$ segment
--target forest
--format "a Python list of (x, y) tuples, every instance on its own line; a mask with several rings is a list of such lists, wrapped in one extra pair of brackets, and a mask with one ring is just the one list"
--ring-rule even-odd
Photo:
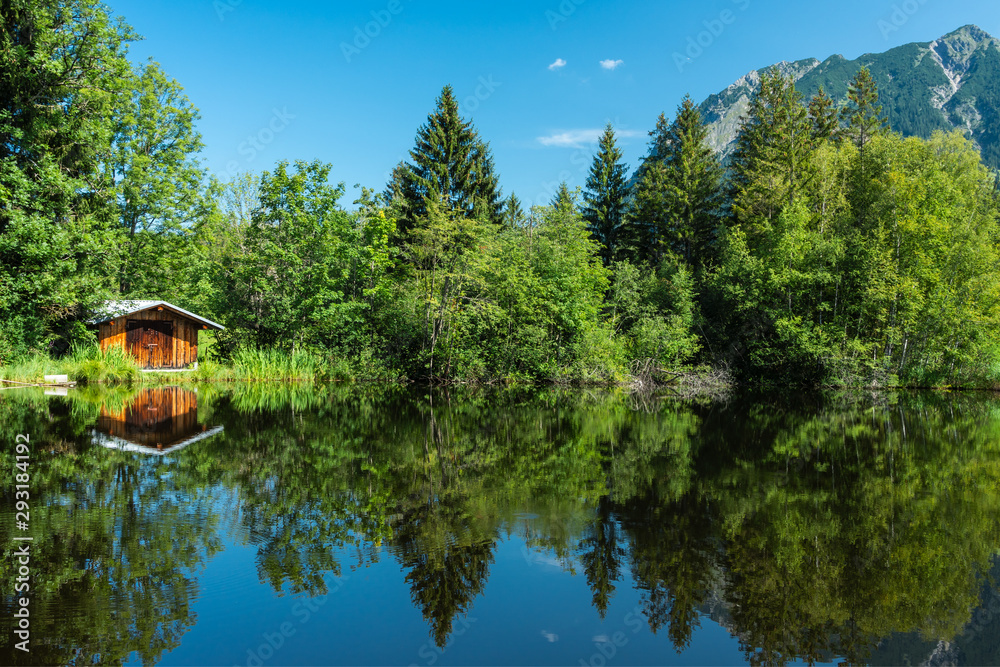
[(599, 142), (584, 189), (572, 191), (564, 185), (550, 204), (524, 210), (515, 195), (504, 195), (488, 142), (460, 112), (452, 88), (445, 86), (389, 183), (348, 195), (347, 186), (329, 182), (330, 165), (321, 160), (278, 163), (272, 171), (218, 181), (199, 162), (198, 109), (157, 62), (132, 63), (127, 46), (139, 36), (95, 0), (11, 0), (0, 5), (0, 367), (80, 353), (97, 341), (85, 323), (107, 298), (161, 298), (225, 324), (210, 352), (220, 365), (256, 353), (309, 359), (318, 376), (342, 379), (410, 380), (439, 383), (630, 383), (715, 374), (742, 384), (800, 386), (997, 386), (1000, 382), (1000, 265), (998, 261), (998, 179), (982, 162), (977, 147), (960, 132), (906, 139), (887, 126), (873, 78), (865, 68), (849, 83), (847, 104), (839, 105), (821, 90), (809, 100), (775, 69), (765, 75), (743, 118), (736, 151), (724, 165), (709, 145), (696, 105), (685, 97), (672, 117), (661, 114), (650, 134), (648, 154), (630, 175), (610, 123)]

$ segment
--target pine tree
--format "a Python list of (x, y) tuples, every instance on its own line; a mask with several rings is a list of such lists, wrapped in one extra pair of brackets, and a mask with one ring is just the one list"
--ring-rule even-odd
[(657, 119), (654, 129), (648, 133), (651, 138), (649, 144), (648, 154), (643, 159), (635, 174), (635, 183), (641, 181), (647, 169), (657, 163), (661, 163), (664, 155), (666, 155), (669, 129), (671, 124), (665, 113), (661, 113)]
[(503, 220), (503, 201), (489, 146), (480, 139), (472, 124), (459, 116), (458, 103), (450, 86), (445, 86), (436, 102), (436, 109), (418, 130), (415, 147), (410, 152), (412, 162), (398, 165), (387, 189), (397, 208), (398, 224), (402, 232), (411, 229), (427, 215), (427, 201), (443, 201), (451, 210), (464, 217), (501, 224)]
[(825, 92), (821, 85), (809, 104), (809, 117), (812, 124), (812, 138), (816, 144), (829, 139), (837, 139), (840, 127), (837, 109), (834, 106), (833, 101)]
[(670, 217), (666, 195), (667, 185), (667, 170), (662, 160), (652, 158), (652, 154), (646, 158), (637, 175), (635, 189), (627, 220), (625, 237), (622, 241), (634, 261), (658, 261), (666, 250), (662, 234)]
[(598, 152), (594, 158), (586, 185), (582, 215), (592, 235), (602, 246), (602, 259), (607, 266), (617, 255), (620, 237), (628, 205), (629, 189), (626, 177), (626, 165), (621, 162), (623, 152), (617, 147), (613, 128), (609, 122), (600, 140)]
[(577, 208), (575, 195), (569, 189), (567, 184), (564, 180), (560, 185), (558, 190), (551, 203), (552, 207), (561, 213), (572, 215), (576, 213)]
[(505, 201), (503, 210), (504, 222), (508, 227), (518, 227), (522, 225), (525, 219), (525, 214), (520, 201), (515, 194), (511, 194)]
[(887, 122), (882, 113), (877, 86), (870, 72), (866, 67), (862, 67), (850, 84), (848, 95), (848, 103), (841, 111), (841, 116), (847, 125), (843, 133), (854, 142), (863, 158), (866, 146), (873, 137), (883, 133), (887, 128)]
[(659, 235), (695, 271), (710, 263), (714, 249), (723, 199), (722, 180), (722, 169), (717, 156), (708, 144), (708, 135), (698, 110), (690, 97), (686, 96), (678, 110), (677, 116), (670, 128), (663, 162), (665, 167), (667, 208), (670, 214), (669, 226)]
[(665, 183), (665, 169), (662, 158), (668, 151), (667, 147), (670, 122), (662, 112), (658, 118), (654, 129), (649, 132), (650, 139), (648, 153), (643, 159), (634, 176), (634, 191), (623, 234), (622, 245), (632, 260), (640, 261), (655, 260), (662, 256), (663, 249), (660, 244), (658, 233), (660, 222), (666, 218), (664, 195)]
[(689, 96), (685, 96), (674, 121), (668, 125), (662, 113), (651, 136), (650, 151), (637, 184), (629, 225), (631, 236), (639, 240), (637, 258), (658, 261), (667, 250), (676, 254), (693, 270), (711, 263), (723, 198), (721, 165), (714, 151), (708, 146), (706, 129), (697, 108)]
[(771, 68), (762, 76), (760, 88), (752, 98), (740, 130), (731, 162), (730, 196), (733, 203), (733, 213), (737, 221), (759, 219), (774, 220), (785, 206), (793, 204), (797, 194), (808, 181), (811, 174), (812, 128), (801, 94), (797, 91), (791, 78), (783, 76), (777, 68)]

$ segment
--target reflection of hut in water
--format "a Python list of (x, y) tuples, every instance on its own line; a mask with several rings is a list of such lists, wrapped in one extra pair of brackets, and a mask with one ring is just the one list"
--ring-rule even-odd
[(182, 448), (223, 431), (223, 426), (211, 428), (198, 422), (197, 411), (197, 394), (193, 391), (177, 387), (163, 387), (143, 390), (129, 400), (123, 407), (116, 409), (102, 406), (100, 416), (92, 432), (94, 442), (109, 448), (160, 455), (176, 452)]

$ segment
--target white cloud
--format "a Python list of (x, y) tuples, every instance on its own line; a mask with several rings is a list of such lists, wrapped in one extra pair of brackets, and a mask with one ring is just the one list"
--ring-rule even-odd
[(553, 63), (548, 66), (548, 70), (556, 70), (566, 66), (567, 62), (561, 58), (557, 58)]
[(599, 63), (602, 68), (608, 70), (614, 70), (625, 63), (623, 60), (618, 60), (606, 59), (608, 60), (603, 60)]
[[(539, 143), (547, 147), (558, 147), (581, 148), (591, 145), (597, 144), (605, 129), (601, 128), (581, 129), (560, 132), (536, 138)], [(615, 129), (615, 135), (617, 139), (637, 137), (642, 136), (642, 132), (631, 130), (621, 130)]]
[(567, 147), (581, 147), (585, 145), (597, 142), (603, 132), (601, 128), (590, 129), (572, 130), (541, 137), (538, 137), (538, 141), (544, 146)]

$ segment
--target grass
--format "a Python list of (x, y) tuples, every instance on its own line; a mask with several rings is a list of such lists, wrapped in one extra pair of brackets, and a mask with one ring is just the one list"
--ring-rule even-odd
[(43, 383), (43, 376), (53, 374), (68, 375), (70, 380), (82, 384), (127, 385), (202, 382), (260, 382), (271, 381), (298, 382), (355, 380), (360, 376), (368, 378), (392, 379), (391, 375), (370, 359), (352, 360), (337, 358), (315, 352), (299, 350), (289, 352), (278, 350), (242, 349), (237, 351), (227, 365), (204, 357), (197, 369), (187, 372), (143, 372), (136, 362), (119, 346), (110, 347), (105, 353), (95, 345), (75, 349), (63, 358), (53, 359), (42, 353), (23, 358), (12, 364), (0, 367), (0, 379), (34, 383)]
[(74, 349), (70, 354), (60, 359), (55, 360), (46, 355), (38, 354), (22, 358), (12, 364), (0, 367), (0, 379), (21, 382), (42, 383), (45, 375), (68, 375), (70, 380), (83, 384), (97, 383), (104, 384), (136, 384), (142, 381), (142, 373), (136, 362), (119, 347), (113, 347), (104, 353), (96, 346)]

